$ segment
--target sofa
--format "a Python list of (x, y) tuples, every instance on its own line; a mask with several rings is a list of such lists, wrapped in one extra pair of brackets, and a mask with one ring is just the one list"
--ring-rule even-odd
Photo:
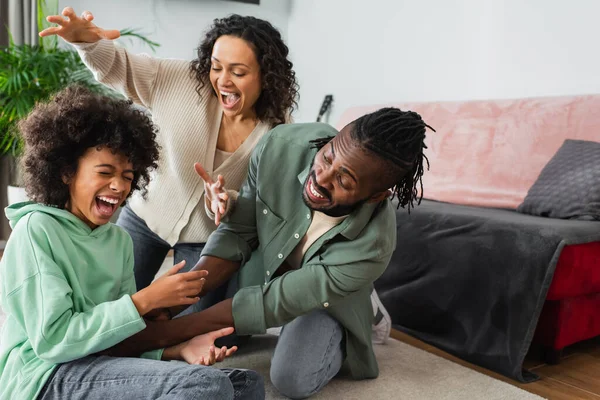
[[(579, 160), (578, 156), (554, 172), (549, 167), (566, 144), (599, 145), (600, 139), (600, 95), (521, 99), (387, 104), (350, 108), (342, 114), (338, 128), (364, 114), (384, 106), (394, 106), (418, 112), (437, 132), (427, 132), (426, 151), (430, 166), (423, 179), (424, 201), (409, 213), (400, 207), (397, 212), (397, 247), (389, 266), (375, 285), (381, 299), (390, 313), (394, 327), (464, 359), (523, 382), (535, 380), (536, 376), (521, 367), (532, 342), (544, 346), (547, 362), (558, 362), (562, 349), (574, 343), (600, 335), (600, 214), (581, 217), (556, 218), (553, 213), (527, 210), (527, 201), (535, 210), (537, 200), (549, 203), (562, 197), (573, 204), (600, 187), (599, 162)], [(545, 171), (546, 180), (542, 198), (533, 196)], [(585, 178), (568, 176), (575, 167), (586, 173)], [(600, 210), (600, 199), (596, 199), (592, 206), (592, 210)]]

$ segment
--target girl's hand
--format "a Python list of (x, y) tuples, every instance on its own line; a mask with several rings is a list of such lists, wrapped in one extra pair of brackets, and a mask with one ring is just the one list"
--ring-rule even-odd
[(107, 39), (112, 40), (118, 38), (121, 33), (117, 30), (105, 30), (97, 26), (91, 22), (94, 18), (91, 12), (85, 10), (79, 18), (71, 7), (67, 7), (62, 11), (62, 15), (53, 15), (46, 18), (48, 22), (57, 24), (60, 26), (46, 28), (39, 33), (39, 36), (44, 37), (54, 35), (58, 35), (66, 41), (70, 43), (84, 42), (93, 43), (103, 39)]
[(208, 272), (204, 270), (178, 273), (185, 265), (185, 260), (176, 265), (161, 277), (156, 280), (149, 286), (139, 291), (132, 296), (132, 299), (141, 316), (145, 315), (151, 310), (181, 305), (190, 305), (195, 303), (201, 299), (197, 296), (202, 290), (205, 281), (204, 277), (208, 275)]
[(229, 327), (194, 337), (190, 340), (179, 345), (179, 357), (190, 364), (193, 364), (209, 366), (221, 361), (230, 356), (237, 351), (237, 345), (228, 349), (225, 345), (219, 349), (215, 349), (214, 342), (218, 338), (232, 334), (234, 331), (234, 327)]

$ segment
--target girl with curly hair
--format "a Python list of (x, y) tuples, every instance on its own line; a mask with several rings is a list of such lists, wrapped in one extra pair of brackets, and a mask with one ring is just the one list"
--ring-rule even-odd
[[(160, 166), (149, 183), (147, 199), (135, 195), (121, 214), (117, 223), (130, 233), (134, 241), (136, 282), (139, 290), (150, 284), (170, 249), (174, 248), (175, 263), (186, 259), (190, 267), (198, 260), (205, 242), (217, 223), (229, 210), (246, 176), (250, 155), (257, 142), (268, 130), (287, 121), (296, 103), (298, 89), (295, 75), (288, 57), (288, 49), (277, 30), (268, 22), (257, 18), (234, 15), (216, 20), (204, 36), (197, 50), (197, 58), (192, 61), (153, 58), (146, 55), (135, 55), (115, 46), (112, 40), (120, 36), (117, 30), (105, 30), (92, 23), (93, 16), (88, 10), (78, 17), (72, 8), (66, 7), (60, 15), (47, 17), (48, 21), (59, 25), (40, 32), (40, 36), (58, 35), (76, 47), (84, 61), (99, 81), (123, 93), (129, 98), (150, 110), (154, 121), (160, 128), (159, 141), (162, 147)], [(193, 168), (197, 161), (199, 171), (214, 179), (203, 185)], [(225, 176), (229, 190), (224, 189)]]
[[(220, 399), (265, 397), (262, 378), (251, 370), (218, 370), (207, 366), (232, 354), (236, 349), (214, 348), (215, 339), (232, 333), (232, 327), (198, 336), (177, 345), (144, 353), (140, 358), (107, 357), (99, 354), (146, 328), (146, 320), (163, 307), (192, 304), (198, 301), (196, 295), (202, 288), (206, 271), (177, 273), (186, 262), (180, 263), (145, 289), (136, 292), (133, 272), (133, 246), (130, 236), (108, 220), (135, 190), (143, 194), (151, 173), (157, 166), (159, 152), (154, 125), (144, 113), (133, 108), (131, 101), (109, 99), (80, 88), (68, 88), (46, 104), (39, 104), (20, 125), (25, 141), (24, 167), (26, 191), (33, 202), (15, 204), (5, 209), (13, 230), (0, 263), (1, 303), (7, 316), (0, 341), (0, 399), (112, 399), (126, 395), (133, 399), (172, 399), (203, 398)], [(196, 365), (165, 363), (161, 360), (180, 359)]]

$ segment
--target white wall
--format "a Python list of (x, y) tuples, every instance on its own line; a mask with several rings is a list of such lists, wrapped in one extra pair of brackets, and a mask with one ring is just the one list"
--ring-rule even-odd
[(411, 0), (292, 0), (288, 31), (288, 43), (300, 82), (301, 101), (299, 111), (295, 113), (295, 121), (311, 121), (316, 118), (323, 96), (328, 93), (334, 94), (334, 107), (329, 122), (335, 124), (344, 110), (349, 106), (399, 101), (453, 100), (521, 97), (592, 93), (600, 93), (600, 54), (598, 50), (600, 1), (594, 0)]
[[(191, 59), (202, 35), (213, 19), (232, 13), (252, 15), (272, 21), (287, 41), (300, 85), (300, 106), (294, 115), (296, 122), (315, 120), (324, 94), (334, 93), (334, 108), (329, 120), (333, 125), (348, 106), (401, 101), (456, 100), (592, 93), (600, 93), (600, 52), (596, 51), (600, 30), (596, 17), (600, 12), (600, 0), (573, 0), (567, 4), (564, 0), (261, 0), (261, 6), (217, 0), (59, 0), (60, 9), (69, 4), (79, 13), (86, 9), (92, 11), (99, 26), (120, 29), (136, 26), (162, 45), (157, 52), (158, 56)], [(149, 51), (137, 43), (126, 45), (134, 51)]]
[[(91, 11), (95, 18), (94, 22), (102, 28), (111, 29), (138, 28), (152, 40), (161, 44), (155, 55), (162, 57), (190, 59), (195, 57), (194, 50), (198, 45), (203, 33), (210, 25), (215, 18), (221, 18), (233, 13), (244, 15), (250, 15), (269, 20), (286, 38), (290, 6), (290, 0), (261, 0), (261, 5), (246, 4), (237, 2), (216, 0), (59, 0), (59, 11), (68, 6), (73, 7), (76, 13), (80, 14), (85, 10)], [(139, 41), (123, 43), (134, 52), (149, 52), (148, 48), (141, 45)]]

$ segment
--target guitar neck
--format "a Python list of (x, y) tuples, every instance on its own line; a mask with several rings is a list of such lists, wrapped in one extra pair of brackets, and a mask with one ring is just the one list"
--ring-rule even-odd
[(321, 106), (319, 113), (317, 117), (317, 122), (320, 122), (322, 117), (330, 108), (333, 101), (333, 95), (326, 95)]

